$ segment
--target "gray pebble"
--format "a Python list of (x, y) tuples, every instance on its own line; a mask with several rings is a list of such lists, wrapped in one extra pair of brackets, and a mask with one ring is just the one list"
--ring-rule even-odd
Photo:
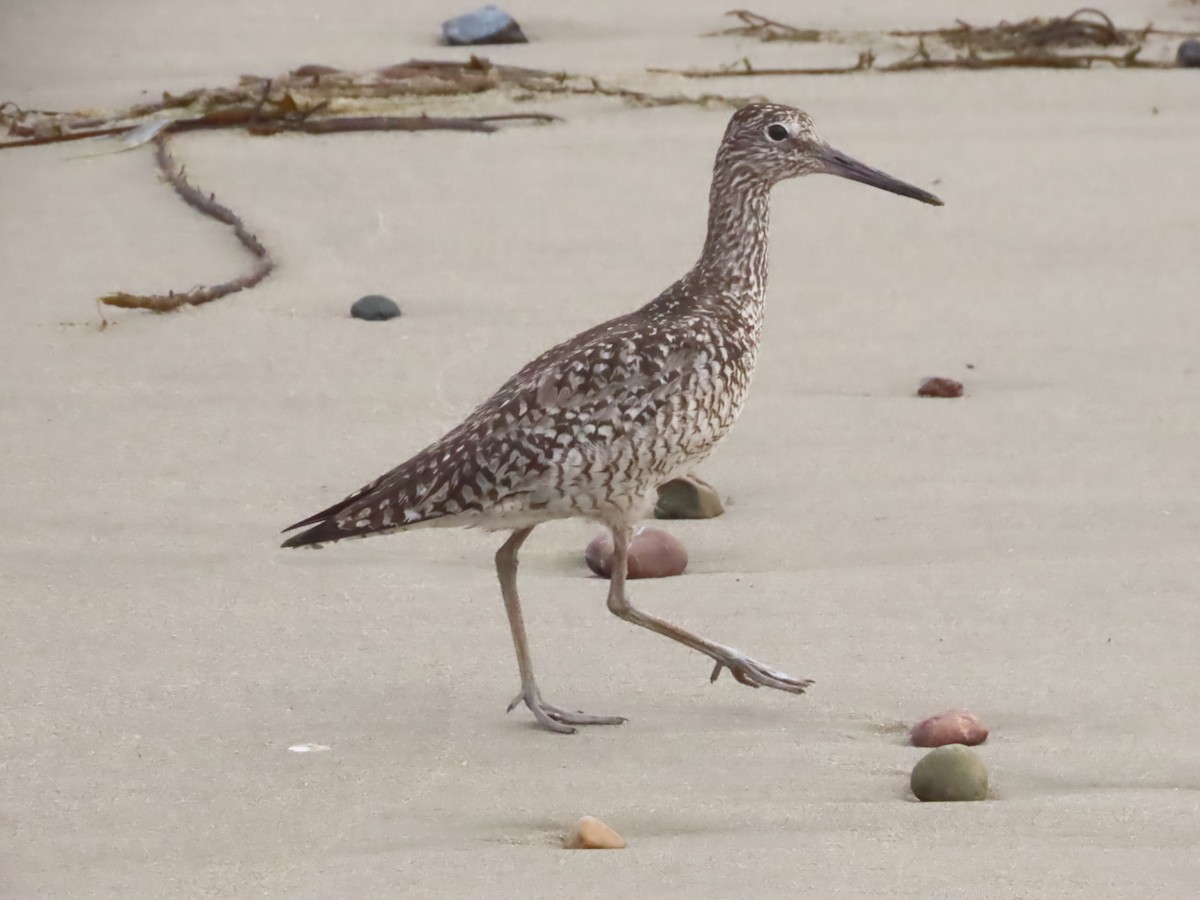
[(389, 298), (381, 295), (367, 295), (356, 301), (351, 308), (351, 315), (356, 318), (369, 321), (385, 321), (400, 316), (401, 312), (397, 304)]
[(1177, 51), (1176, 61), (1178, 66), (1185, 67), (1193, 67), (1200, 68), (1200, 40), (1192, 39), (1181, 42)]
[(923, 757), (912, 770), (910, 781), (911, 790), (919, 800), (930, 802), (986, 800), (988, 793), (988, 772), (981, 758), (972, 750), (960, 744), (952, 744), (935, 749)]
[(460, 45), (527, 43), (527, 39), (517, 22), (505, 11), (493, 5), (488, 5), (451, 19), (442, 23), (442, 32), (446, 43), (453, 46)]

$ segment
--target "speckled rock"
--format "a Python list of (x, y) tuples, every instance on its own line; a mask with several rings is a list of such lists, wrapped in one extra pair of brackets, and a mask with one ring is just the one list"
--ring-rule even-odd
[(922, 381), (917, 391), (917, 396), (924, 397), (956, 398), (962, 396), (964, 391), (963, 384), (955, 380), (943, 377), (929, 377)]
[(453, 46), (460, 45), (500, 44), (524, 43), (528, 41), (517, 22), (508, 13), (492, 4), (488, 4), (480, 8), (448, 20), (442, 23), (442, 34), (446, 43)]
[(1192, 39), (1182, 41), (1177, 50), (1176, 62), (1178, 66), (1200, 68), (1200, 40)]
[(970, 801), (985, 800), (988, 795), (988, 772), (981, 758), (974, 751), (962, 745), (954, 744), (934, 749), (918, 762), (911, 773), (910, 786), (914, 795), (920, 800), (929, 802)]
[[(643, 526), (636, 529), (630, 543), (627, 573), (627, 579), (668, 577), (681, 574), (686, 568), (688, 561), (687, 551), (673, 535), (659, 529)], [(585, 550), (585, 560), (590, 569), (603, 578), (611, 578), (613, 548), (612, 535), (607, 531), (593, 538)]]
[(965, 709), (951, 709), (932, 716), (915, 725), (910, 733), (913, 746), (931, 748), (952, 744), (974, 746), (982, 743), (987, 739), (989, 732), (979, 716)]
[(400, 316), (401, 312), (397, 304), (389, 298), (381, 295), (367, 295), (356, 301), (351, 308), (351, 315), (356, 318), (369, 321), (385, 321)]
[(570, 832), (563, 837), (563, 845), (564, 849), (622, 849), (626, 847), (626, 843), (622, 837), (604, 822), (591, 816), (582, 816)]
[(717, 492), (710, 484), (694, 475), (686, 475), (667, 482), (657, 488), (658, 498), (654, 511), (655, 519), (702, 519), (720, 516), (725, 510)]

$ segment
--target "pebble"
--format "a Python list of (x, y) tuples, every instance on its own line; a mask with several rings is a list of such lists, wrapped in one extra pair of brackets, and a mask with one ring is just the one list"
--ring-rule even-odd
[(579, 819), (571, 831), (563, 839), (563, 848), (568, 849), (622, 849), (626, 847), (626, 841), (609, 826), (601, 820), (585, 815)]
[(658, 498), (654, 511), (655, 519), (700, 519), (713, 518), (723, 514), (724, 508), (717, 492), (711, 485), (694, 475), (688, 475), (668, 481), (657, 488)]
[(915, 725), (911, 732), (911, 742), (915, 747), (932, 748), (952, 744), (974, 746), (984, 742), (990, 733), (979, 716), (965, 709), (951, 709), (932, 716)]
[(941, 377), (929, 377), (922, 381), (917, 391), (917, 396), (924, 397), (956, 398), (962, 396), (964, 391), (962, 383), (952, 379)]
[(974, 801), (987, 799), (988, 793), (988, 775), (986, 767), (979, 755), (964, 745), (952, 744), (932, 750), (918, 762), (911, 773), (910, 784), (913, 793), (919, 800), (927, 802)]
[(1190, 39), (1181, 42), (1177, 51), (1176, 62), (1179, 67), (1187, 67), (1200, 68), (1200, 40)]
[(443, 22), (441, 27), (444, 39), (450, 46), (463, 45), (525, 43), (529, 41), (515, 20), (508, 13), (492, 4), (488, 5)]
[(389, 298), (381, 295), (367, 295), (356, 301), (351, 308), (351, 315), (356, 318), (369, 321), (385, 321), (400, 316), (400, 310), (397, 304)]
[[(636, 529), (631, 540), (628, 558), (627, 579), (668, 577), (682, 574), (688, 564), (688, 553), (679, 540), (669, 533), (659, 529), (643, 526)], [(611, 534), (606, 531), (589, 542), (585, 551), (585, 560), (589, 568), (602, 578), (610, 578), (612, 568), (613, 544)]]

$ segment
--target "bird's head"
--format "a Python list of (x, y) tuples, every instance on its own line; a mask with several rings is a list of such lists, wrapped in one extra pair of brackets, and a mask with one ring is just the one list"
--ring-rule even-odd
[(938, 206), (944, 203), (935, 195), (872, 168), (836, 150), (817, 135), (811, 117), (800, 109), (776, 104), (754, 104), (740, 108), (731, 119), (718, 153), (716, 166), (717, 172), (735, 183), (746, 181), (769, 186), (783, 180), (804, 175), (822, 173), (836, 175)]

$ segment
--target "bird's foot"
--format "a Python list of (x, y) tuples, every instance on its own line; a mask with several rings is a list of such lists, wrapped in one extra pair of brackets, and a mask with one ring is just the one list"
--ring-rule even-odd
[(715, 682), (723, 669), (728, 668), (735, 679), (742, 684), (756, 688), (764, 686), (798, 694), (802, 693), (815, 682), (810, 679), (800, 679), (771, 669), (758, 662), (731, 649), (728, 654), (717, 661), (710, 678), (710, 682)]
[(506, 708), (509, 713), (523, 702), (531, 711), (540, 724), (550, 730), (558, 733), (571, 734), (576, 732), (575, 725), (618, 725), (627, 721), (625, 717), (615, 716), (599, 716), (586, 714), (581, 711), (567, 711), (544, 702), (536, 688), (523, 689)]

